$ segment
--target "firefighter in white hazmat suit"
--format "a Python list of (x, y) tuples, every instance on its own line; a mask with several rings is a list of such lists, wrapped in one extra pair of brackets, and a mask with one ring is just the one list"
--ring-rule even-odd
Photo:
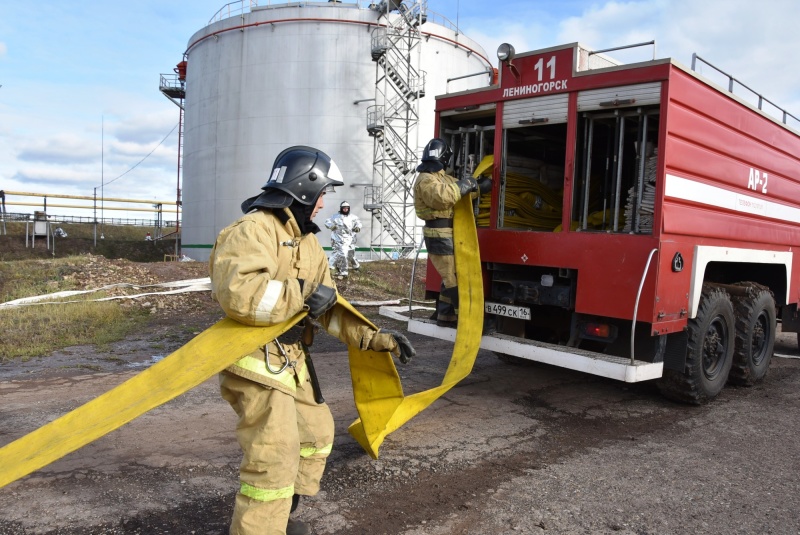
[[(336, 304), (336, 291), (324, 250), (314, 234), (320, 230), (312, 221), (322, 207), (325, 190), (343, 183), (338, 167), (325, 153), (311, 147), (295, 146), (280, 152), (261, 194), (243, 202), (244, 216), (220, 232), (209, 259), (213, 295), (229, 317), (246, 324), (259, 326), (283, 323), (305, 308), (327, 331), (349, 345), (377, 351), (389, 351), (405, 363), (416, 353), (404, 335), (383, 329), (377, 331)], [(244, 455), (240, 468), (240, 484), (230, 529), (232, 535), (298, 534), (311, 532), (306, 524), (289, 518), (301, 495), (316, 495), (332, 444), (335, 426), (329, 408), (321, 398), (307, 354), (307, 329), (294, 328), (275, 340), (267, 341), (264, 348), (244, 357), (220, 374), (221, 393), (238, 415), (236, 434)], [(313, 322), (306, 317), (306, 328)]]
[(360, 269), (360, 264), (355, 258), (355, 245), (357, 234), (362, 228), (362, 224), (357, 215), (351, 213), (349, 203), (343, 201), (337, 214), (325, 221), (325, 227), (331, 230), (331, 244), (332, 252), (330, 260), (331, 267), (335, 269), (338, 275), (342, 277), (348, 277), (351, 265), (354, 270)]

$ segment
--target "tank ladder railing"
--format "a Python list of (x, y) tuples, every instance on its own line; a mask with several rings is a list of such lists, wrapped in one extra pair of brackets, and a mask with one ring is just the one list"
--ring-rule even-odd
[[(259, 4), (258, 0), (237, 0), (239, 1), (230, 2), (224, 5), (212, 16), (208, 23), (211, 24), (231, 17), (248, 13), (253, 7), (257, 7)], [(269, 1), (262, 0), (263, 3), (269, 4)]]
[[(387, 232), (395, 242), (393, 248), (398, 249), (401, 256), (405, 257), (408, 252), (414, 249), (415, 246), (413, 234), (400, 219), (400, 215), (396, 213), (391, 204), (383, 200), (383, 190), (378, 186), (366, 186), (364, 193), (364, 200), (363, 204), (364, 208), (371, 212), (373, 217), (379, 222), (383, 232)], [(377, 244), (372, 239), (371, 247), (374, 249), (376, 245), (382, 250), (383, 248), (383, 243)]]
[[(255, 7), (285, 6), (290, 7), (302, 7), (307, 6), (328, 7), (338, 7), (342, 4), (354, 5), (357, 9), (362, 9), (363, 0), (349, 1), (343, 0), (339, 0), (327, 2), (315, 1), (310, 1), (288, 2), (285, 0), (237, 0), (226, 4), (213, 15), (209, 21), (210, 24), (235, 16), (242, 16), (250, 11)], [(372, 2), (365, 2), (368, 4)]]
[(366, 210), (370, 211), (381, 208), (382, 203), (382, 190), (380, 186), (368, 185), (364, 189), (364, 195), (363, 206)]
[(395, 242), (394, 247), (404, 250), (413, 250), (415, 246), (413, 235), (406, 226), (404, 221), (401, 220), (400, 215), (397, 210), (387, 209), (391, 206), (387, 203), (383, 203), (381, 207), (375, 210), (374, 213), (382, 223), (383, 229), (391, 235)]
[(728, 91), (732, 94), (734, 94), (735, 83), (749, 91), (758, 98), (758, 109), (763, 111), (763, 104), (766, 102), (781, 112), (783, 116), (781, 120), (783, 124), (788, 124), (788, 117), (790, 117), (800, 124), (800, 119), (775, 103), (762, 95), (731, 75), (723, 71), (695, 53), (692, 54), (692, 71), (698, 72), (696, 68), (697, 60), (710, 67), (728, 79)]
[[(402, 32), (411, 27), (417, 27), (423, 24), (427, 21), (427, 5), (425, 1), (414, 1), (409, 7), (404, 0), (383, 0), (377, 4), (371, 4), (369, 8), (381, 12), (383, 16), (387, 16), (391, 13), (396, 12), (399, 16), (399, 20), (389, 24)], [(403, 20), (399, 25), (400, 20)]]
[(384, 251), (384, 238), (390, 237), (403, 254), (415, 248), (415, 241), (407, 227), (413, 210), (412, 197), (413, 171), (417, 158), (416, 152), (411, 148), (419, 120), (419, 108), (418, 99), (424, 96), (425, 73), (420, 70), (415, 62), (422, 38), (418, 27), (425, 23), (426, 1), (382, 0), (370, 8), (381, 12), (379, 19), (385, 25), (373, 30), (370, 46), (372, 59), (376, 62), (375, 105), (368, 108), (367, 129), (373, 139), (373, 184), (380, 184), (381, 203), (370, 203), (373, 219), (379, 222), (380, 234), (373, 239), (372, 246), (378, 245)]
[(388, 79), (394, 87), (398, 96), (406, 103), (425, 96), (425, 71), (416, 70), (413, 65), (408, 64), (403, 56), (397, 57), (393, 57), (400, 52), (387, 43), (386, 48), (379, 58), (374, 60), (384, 71)]
[(159, 89), (163, 95), (183, 110), (183, 100), (185, 97), (185, 81), (180, 79), (178, 74), (160, 74)]
[(413, 152), (390, 124), (385, 121), (384, 106), (379, 105), (371, 106), (367, 109), (367, 129), (370, 136), (375, 137), (388, 159), (393, 162), (403, 176), (413, 169), (416, 158), (412, 158)]
[(443, 15), (437, 12), (430, 10), (426, 10), (427, 22), (433, 23), (446, 28), (454, 32), (457, 37), (460, 33), (458, 26)]
[[(208, 25), (235, 16), (241, 16), (250, 12), (253, 7), (265, 7), (283, 5), (288, 5), (287, 0), (237, 0), (223, 5), (209, 20)], [(442, 26), (453, 31), (457, 36), (461, 33), (457, 25), (441, 14), (427, 9), (426, 5), (423, 16), (425, 19), (421, 23), (430, 22)], [(330, 7), (339, 7), (340, 4), (347, 4), (354, 5), (359, 9), (369, 9), (369, 6), (374, 5), (374, 1), (370, 0), (359, 0), (351, 1), (342, 0), (334, 2), (327, 2)], [(293, 3), (291, 5), (302, 6), (309, 5), (324, 6), (325, 4), (319, 1), (302, 1)]]
[(631, 338), (630, 345), (630, 364), (635, 365), (634, 343), (635, 339), (635, 330), (638, 311), (642, 290), (649, 268), (652, 259), (654, 255), (659, 249), (655, 248), (650, 251), (642, 276), (637, 293), (635, 305), (633, 313)]
[(398, 131), (390, 121), (387, 121), (383, 133), (385, 137), (385, 150), (402, 174), (406, 175), (416, 167), (416, 156), (414, 151), (409, 144), (407, 139), (404, 138), (403, 133)]

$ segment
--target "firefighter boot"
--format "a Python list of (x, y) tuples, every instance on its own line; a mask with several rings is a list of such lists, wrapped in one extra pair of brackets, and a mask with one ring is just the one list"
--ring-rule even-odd
[(442, 288), (436, 304), (436, 324), (440, 327), (445, 327), (456, 328), (457, 324), (458, 298), (458, 287)]
[[(286, 530), (286, 535), (311, 535), (311, 530), (309, 525), (303, 522), (289, 518)], [(299, 505), (300, 495), (294, 494), (292, 498), (290, 513), (294, 513), (298, 506)]]
[(311, 535), (311, 530), (308, 524), (297, 520), (289, 519), (286, 530), (286, 535)]

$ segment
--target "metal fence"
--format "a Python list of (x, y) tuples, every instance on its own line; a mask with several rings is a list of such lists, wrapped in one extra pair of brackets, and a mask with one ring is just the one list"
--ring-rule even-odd
[[(47, 222), (54, 223), (98, 224), (112, 226), (132, 226), (153, 227), (176, 228), (178, 225), (176, 221), (169, 221), (153, 219), (104, 218), (100, 218), (66, 215), (57, 215), (47, 214)], [(36, 220), (34, 214), (26, 213), (6, 213), (0, 214), (0, 221), (11, 222), (24, 222)]]

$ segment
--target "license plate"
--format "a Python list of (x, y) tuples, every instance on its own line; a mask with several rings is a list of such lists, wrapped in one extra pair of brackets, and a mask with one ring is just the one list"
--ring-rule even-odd
[(524, 307), (514, 306), (497, 303), (485, 302), (485, 312), (488, 314), (498, 315), (517, 319), (530, 320), (531, 316), (530, 308)]

